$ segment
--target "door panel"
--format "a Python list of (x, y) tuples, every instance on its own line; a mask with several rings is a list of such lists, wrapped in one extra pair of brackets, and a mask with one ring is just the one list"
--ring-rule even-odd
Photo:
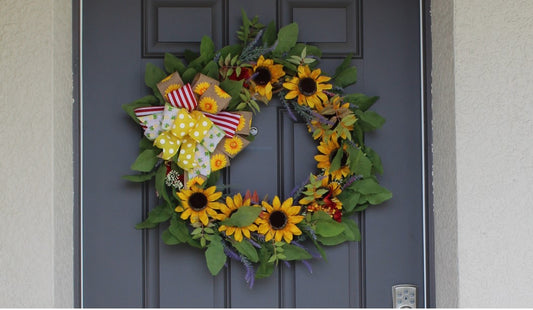
[[(353, 307), (389, 307), (391, 303), (391, 286), (400, 283), (415, 283), (419, 289), (418, 303), (422, 306), (424, 292), (422, 218), (422, 187), (419, 14), (418, 0), (401, 1), (389, 0), (281, 0), (275, 1), (239, 0), (92, 0), (83, 2), (83, 141), (82, 179), (83, 223), (83, 305), (89, 307)], [(364, 241), (331, 247), (327, 251), (329, 261), (313, 260), (311, 275), (303, 264), (280, 265), (271, 278), (257, 280), (252, 290), (244, 283), (244, 270), (240, 264), (231, 261), (216, 278), (209, 275), (202, 252), (187, 246), (167, 246), (160, 239), (161, 229), (138, 231), (133, 228), (157, 203), (153, 184), (132, 184), (122, 179), (137, 156), (141, 129), (129, 119), (119, 106), (148, 94), (149, 90), (144, 85), (144, 68), (148, 61), (162, 67), (162, 56), (165, 51), (181, 56), (185, 49), (198, 50), (201, 36), (210, 35), (218, 48), (237, 42), (235, 34), (241, 23), (241, 7), (252, 17), (258, 14), (264, 24), (274, 19), (279, 27), (296, 20), (300, 24), (302, 42), (317, 44), (325, 52), (320, 67), (330, 75), (347, 54), (354, 53), (359, 82), (348, 89), (346, 93), (361, 92), (382, 97), (373, 108), (387, 119), (385, 126), (377, 132), (367, 136), (368, 144), (381, 155), (385, 171), (379, 182), (393, 192), (394, 198), (383, 205), (371, 208), (355, 219), (360, 225)], [(255, 141), (233, 160), (223, 176), (223, 182), (230, 185), (233, 193), (256, 189), (261, 197), (279, 195), (285, 197), (314, 170), (316, 147), (304, 123), (294, 123), (276, 98), (255, 117), (252, 124), (259, 129)]]

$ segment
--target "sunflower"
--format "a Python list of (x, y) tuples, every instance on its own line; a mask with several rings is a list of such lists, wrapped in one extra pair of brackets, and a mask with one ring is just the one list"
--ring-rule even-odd
[(214, 99), (210, 97), (202, 97), (199, 103), (199, 108), (200, 110), (208, 113), (214, 114), (216, 113), (218, 109), (218, 105), (215, 99)]
[(209, 223), (209, 217), (216, 218), (217, 214), (216, 210), (219, 210), (223, 204), (216, 201), (222, 196), (222, 192), (216, 192), (216, 186), (209, 187), (205, 190), (195, 185), (189, 189), (185, 189), (177, 193), (177, 194), (181, 201), (182, 205), (175, 208), (175, 212), (182, 212), (180, 217), (185, 220), (189, 218), (191, 223), (193, 224), (199, 221), (205, 226)]
[[(244, 200), (240, 193), (239, 193), (233, 197), (233, 200), (230, 196), (226, 197), (226, 205), (222, 205), (220, 210), (223, 213), (218, 215), (218, 220), (222, 221), (228, 218), (242, 206), (251, 206), (250, 198)], [(219, 228), (219, 231), (225, 231), (228, 236), (233, 235), (236, 241), (241, 242), (243, 239), (243, 234), (246, 238), (250, 238), (250, 232), (257, 231), (257, 225), (254, 223), (250, 224), (250, 225), (242, 227), (221, 225)]]
[(293, 77), (289, 82), (283, 83), (283, 87), (290, 91), (285, 95), (285, 99), (293, 99), (297, 97), (298, 105), (306, 105), (312, 108), (317, 107), (317, 109), (322, 107), (322, 102), (326, 102), (328, 100), (327, 95), (322, 91), (332, 89), (332, 84), (324, 84), (324, 82), (328, 82), (331, 78), (326, 76), (321, 76), (321, 69), (316, 69), (311, 72), (311, 71), (307, 65), (303, 66), (301, 64), (298, 68), (298, 77)]
[(234, 136), (233, 138), (229, 138), (225, 140), (224, 144), (224, 148), (227, 153), (231, 155), (234, 155), (241, 151), (243, 147), (243, 143), (239, 138), (238, 136)]
[[(168, 95), (170, 92), (178, 90), (180, 87), (181, 89), (181, 85), (177, 84), (171, 84), (165, 89), (164, 93), (164, 97), (167, 102), (169, 102), (170, 101), (168, 97)], [(167, 77), (170, 78), (170, 77), (171, 76)]]
[(351, 133), (354, 128), (354, 124), (357, 120), (357, 119), (353, 112), (349, 108), (349, 103), (343, 103), (342, 98), (338, 96), (335, 96), (329, 100), (322, 109), (320, 109), (319, 113), (326, 116), (331, 116), (330, 121), (333, 124), (332, 127), (335, 127), (334, 132), (335, 137), (339, 137), (343, 139), (351, 139)]
[(227, 166), (227, 161), (228, 163), (227, 157), (223, 154), (219, 153), (212, 156), (210, 160), (211, 166), (211, 171), (216, 171), (221, 169)]
[(256, 221), (258, 225), (258, 233), (259, 233), (265, 236), (265, 242), (273, 239), (278, 242), (282, 240), (282, 238), (289, 244), (292, 240), (294, 235), (301, 235), (302, 233), (300, 229), (295, 225), (302, 221), (305, 218), (299, 214), (301, 207), (292, 205), (294, 199), (290, 198), (281, 203), (277, 195), (275, 196), (271, 205), (264, 201), (262, 203), (263, 208), (267, 211), (262, 212), (260, 216)]
[(227, 99), (232, 97), (223, 90), (223, 89), (216, 85), (215, 84), (214, 88), (217, 95), (222, 98)]
[(186, 184), (186, 188), (190, 188), (196, 185), (200, 185), (201, 186), (205, 181), (206, 180), (202, 177), (200, 176), (196, 176), (192, 178), (188, 180), (187, 180)]
[(255, 84), (254, 90), (262, 96), (268, 98), (266, 99), (271, 100), (272, 96), (272, 85), (278, 82), (279, 78), (283, 77), (286, 74), (283, 70), (283, 65), (273, 63), (275, 62), (271, 59), (265, 59), (262, 54), (258, 60), (256, 64), (253, 68), (252, 80)]
[(302, 193), (306, 196), (298, 202), (303, 205), (307, 205), (307, 209), (309, 212), (324, 211), (337, 221), (340, 221), (342, 216), (342, 202), (336, 197), (342, 193), (340, 184), (336, 182), (329, 182), (329, 176), (324, 176), (321, 178), (311, 175), (310, 179), (310, 183), (306, 185), (306, 190)]
[(241, 115), (240, 120), (239, 118), (239, 123), (236, 130), (238, 131), (242, 131), (240, 130), (244, 129), (245, 125), (246, 125), (246, 121), (245, 117)]
[(325, 175), (331, 175), (332, 179), (337, 180), (347, 176), (350, 172), (349, 166), (347, 162), (347, 145), (343, 145), (343, 155), (341, 159), (341, 167), (335, 171), (331, 171), (331, 164), (335, 155), (340, 147), (338, 143), (335, 135), (331, 135), (331, 139), (321, 141), (317, 149), (323, 154), (316, 155), (314, 157), (317, 162), (317, 167), (324, 169)]
[(194, 91), (197, 94), (201, 96), (209, 87), (210, 85), (210, 83), (206, 82), (203, 82), (199, 83), (195, 86)]

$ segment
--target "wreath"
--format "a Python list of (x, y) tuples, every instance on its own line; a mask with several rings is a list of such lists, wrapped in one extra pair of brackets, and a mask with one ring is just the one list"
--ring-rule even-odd
[[(141, 173), (123, 177), (129, 181), (144, 182), (155, 178), (155, 187), (160, 204), (149, 212), (145, 220), (136, 225), (137, 229), (154, 228), (166, 222), (161, 238), (168, 245), (185, 244), (205, 250), (207, 267), (212, 275), (217, 275), (230, 258), (242, 263), (246, 271), (245, 281), (252, 287), (255, 279), (269, 277), (280, 262), (300, 261), (311, 270), (309, 259), (327, 257), (322, 247), (360, 240), (360, 232), (351, 215), (392, 198), (391, 192), (379, 185), (376, 174), (383, 174), (380, 156), (364, 143), (364, 134), (380, 127), (386, 121), (375, 112), (367, 110), (379, 99), (359, 93), (344, 95), (344, 88), (355, 83), (357, 71), (351, 64), (351, 55), (345, 58), (332, 76), (325, 75), (318, 66), (321, 53), (319, 48), (297, 42), (299, 25), (292, 23), (277, 30), (273, 21), (263, 26), (256, 17), (250, 20), (243, 10), (242, 25), (237, 33), (240, 44), (226, 46), (216, 52), (213, 40), (206, 36), (202, 37), (199, 54), (189, 51), (184, 54), (187, 65), (170, 53), (164, 55), (164, 71), (151, 63), (147, 63), (144, 82), (155, 93), (123, 106), (124, 110), (144, 129), (144, 135), (139, 145), (140, 153), (130, 168)], [(259, 199), (258, 191), (230, 194), (230, 187), (217, 186), (220, 173), (248, 145), (253, 142), (256, 132), (251, 120), (261, 112), (259, 102), (267, 105), (275, 94), (293, 120), (305, 122), (314, 140), (318, 142), (316, 160), (318, 170), (287, 196)]]

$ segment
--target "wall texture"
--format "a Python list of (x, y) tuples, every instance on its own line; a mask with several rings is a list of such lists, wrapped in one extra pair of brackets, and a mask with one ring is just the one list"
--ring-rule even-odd
[(1, 208), (0, 227), (0, 307), (69, 307), (73, 306), (72, 266), (73, 258), (72, 225), (73, 180), (72, 163), (72, 120), (71, 2), (67, 0), (0, 0), (0, 122), (3, 126), (0, 136), (3, 145), (0, 149), (0, 168)]
[[(433, 0), (432, 12), (433, 22), (433, 113), (435, 194), (437, 305), (441, 307), (531, 307), (533, 300), (531, 289), (533, 285), (533, 229), (531, 224), (533, 193), (533, 87), (533, 0), (463, 0), (445, 1)], [(449, 40), (453, 40), (453, 54), (450, 53)], [(458, 284), (458, 292), (450, 288), (451, 284)], [(457, 250), (456, 261), (450, 252)]]

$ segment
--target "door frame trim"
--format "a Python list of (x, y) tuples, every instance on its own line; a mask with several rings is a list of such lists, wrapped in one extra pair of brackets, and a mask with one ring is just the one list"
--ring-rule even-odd
[[(420, 34), (420, 66), (421, 82), (420, 93), (421, 97), (422, 161), (422, 198), (424, 266), (424, 284), (425, 290), (424, 307), (436, 307), (434, 240), (433, 203), (433, 185), (432, 172), (433, 159), (431, 151), (432, 139), (432, 131), (431, 122), (432, 118), (431, 101), (431, 16), (430, 12), (431, 0), (419, 0)], [(82, 132), (83, 124), (82, 109), (83, 105), (82, 70), (83, 16), (82, 12), (83, 0), (72, 0), (72, 57), (73, 79), (73, 166), (74, 197), (73, 206), (74, 262), (73, 267), (74, 307), (81, 308), (83, 299), (83, 240), (82, 236), (83, 226), (83, 193), (82, 188), (83, 164), (83, 137)]]

